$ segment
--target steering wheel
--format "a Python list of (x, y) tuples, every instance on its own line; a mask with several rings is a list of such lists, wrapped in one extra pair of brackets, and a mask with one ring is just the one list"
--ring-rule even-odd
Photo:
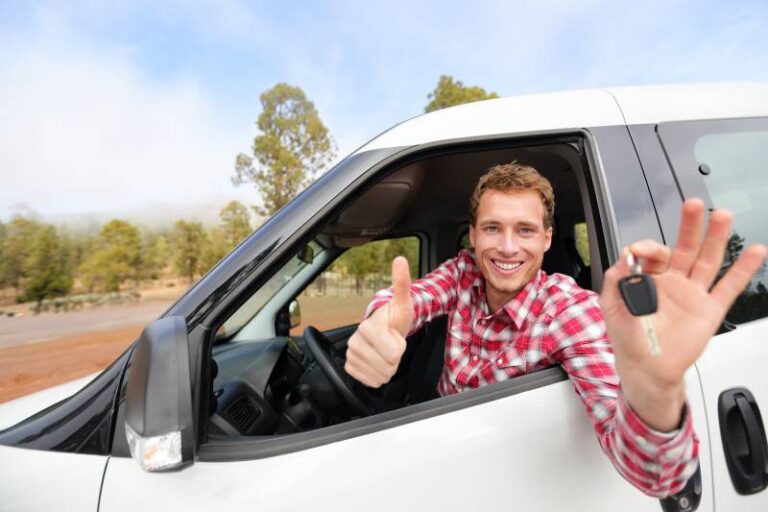
[(313, 326), (307, 326), (304, 331), (303, 336), (307, 346), (322, 370), (345, 401), (355, 412), (364, 417), (372, 414), (372, 410), (361, 398), (367, 394), (363, 387), (351, 378), (346, 372), (333, 358), (330, 353), (331, 342), (329, 338)]

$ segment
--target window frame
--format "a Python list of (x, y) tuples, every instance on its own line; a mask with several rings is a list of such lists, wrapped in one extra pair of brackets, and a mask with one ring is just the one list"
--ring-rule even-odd
[[(661, 123), (656, 126), (657, 140), (668, 161), (670, 173), (674, 177), (682, 199), (697, 197), (703, 199), (708, 210), (715, 208), (707, 183), (707, 176), (700, 172), (693, 150), (696, 141), (707, 135), (757, 131), (768, 132), (768, 117), (754, 117), (752, 118), (738, 118), (671, 122)], [(717, 334), (725, 333), (742, 324), (766, 319), (768, 315), (749, 319), (738, 324), (730, 323), (734, 320), (730, 308), (722, 327)], [(667, 231), (679, 228), (679, 214), (677, 219), (669, 218)], [(747, 244), (756, 242), (747, 240)]]
[[(463, 138), (429, 143), (407, 148), (386, 148), (348, 157), (358, 161), (357, 166), (341, 164), (329, 172), (266, 223), (230, 255), (219, 265), (165, 314), (184, 314), (189, 324), (193, 386), (193, 407), (197, 422), (201, 460), (237, 460), (258, 458), (299, 450), (359, 435), (360, 420), (365, 423), (365, 433), (392, 427), (552, 384), (568, 378), (560, 368), (553, 368), (471, 392), (426, 403), (415, 410), (411, 407), (391, 412), (400, 419), (388, 420), (382, 413), (367, 419), (351, 421), (338, 426), (342, 433), (326, 428), (281, 438), (259, 439), (233, 438), (231, 446), (218, 442), (213, 446), (206, 441), (207, 416), (201, 413), (208, 408), (207, 383), (210, 381), (211, 335), (226, 317), (226, 312), (241, 305), (252, 290), (262, 285), (295, 251), (296, 247), (309, 241), (322, 221), (339, 212), (379, 179), (407, 164), (439, 155), (466, 153), (490, 149), (509, 149), (547, 143), (570, 142), (578, 146), (581, 169), (578, 173), (587, 220), (590, 226), (590, 244), (599, 253), (593, 254), (593, 272), (600, 277), (618, 250), (620, 216), (615, 211), (608, 191), (612, 178), (605, 168), (605, 157), (597, 149), (597, 139), (603, 152), (607, 140), (623, 136), (628, 139), (625, 125), (584, 129), (568, 129)], [(422, 247), (422, 262), (433, 260), (433, 255)], [(622, 149), (613, 150), (612, 157), (624, 159), (627, 155)], [(244, 265), (231, 269), (233, 259), (239, 259)]]

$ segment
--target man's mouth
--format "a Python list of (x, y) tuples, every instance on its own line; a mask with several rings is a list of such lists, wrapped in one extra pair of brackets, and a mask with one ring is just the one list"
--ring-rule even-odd
[(524, 263), (520, 262), (507, 262), (495, 259), (491, 259), (492, 264), (499, 269), (504, 272), (512, 272), (519, 268)]

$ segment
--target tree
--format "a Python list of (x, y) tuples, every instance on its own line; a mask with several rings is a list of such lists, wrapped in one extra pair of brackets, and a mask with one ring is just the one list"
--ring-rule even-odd
[(19, 297), (20, 301), (36, 301), (35, 314), (39, 313), (44, 299), (67, 294), (70, 290), (73, 282), (70, 270), (67, 265), (67, 255), (62, 249), (61, 243), (55, 228), (49, 224), (39, 228), (30, 242), (30, 250), (25, 263), (25, 269), (27, 277), (24, 282), (24, 294)]
[(5, 235), (0, 253), (0, 257), (2, 261), (0, 281), (6, 286), (12, 286), (18, 293), (21, 289), (22, 280), (26, 277), (26, 261), (30, 253), (30, 243), (40, 226), (38, 222), (30, 218), (16, 216), (12, 219), (5, 229)]
[(335, 145), (312, 102), (308, 100), (301, 88), (279, 83), (260, 95), (263, 110), (256, 124), (261, 133), (255, 137), (252, 149), (253, 157), (241, 153), (236, 158), (233, 183), (237, 185), (252, 182), (258, 189), (263, 201), (263, 207), (254, 207), (256, 212), (263, 215), (271, 215), (287, 203), (313, 180), (317, 173), (330, 163), (335, 155)]
[(140, 233), (136, 227), (126, 221), (115, 219), (102, 226), (91, 252), (85, 258), (79, 269), (79, 273), (84, 283), (90, 291), (96, 288), (106, 291), (114, 292), (119, 291), (120, 287), (127, 279), (132, 278), (138, 285), (142, 265)]
[(193, 222), (180, 220), (175, 223), (172, 234), (172, 240), (174, 256), (174, 265), (178, 273), (187, 278), (191, 284), (194, 279), (195, 275), (202, 271), (202, 249), (207, 243), (207, 238), (203, 226), (200, 222)]
[(426, 97), (432, 101), (425, 107), (425, 112), (430, 112), (462, 104), (489, 99), (499, 98), (495, 92), (488, 93), (482, 87), (476, 86), (464, 86), (461, 81), (455, 81), (450, 75), (442, 75), (439, 79), (438, 83), (434, 91)]
[(334, 263), (334, 267), (337, 265), (343, 268), (345, 273), (355, 278), (355, 287), (357, 295), (362, 295), (364, 280), (367, 276), (380, 272), (383, 264), (383, 247), (377, 242), (365, 244), (351, 249), (346, 252)]
[(171, 249), (166, 235), (153, 233), (145, 233), (142, 239), (142, 258), (141, 279), (159, 279), (167, 265), (169, 264)]
[(220, 221), (220, 227), (223, 233), (225, 244), (228, 252), (235, 247), (250, 234), (252, 230), (249, 219), (249, 214), (247, 208), (241, 203), (237, 201), (231, 201), (219, 213)]

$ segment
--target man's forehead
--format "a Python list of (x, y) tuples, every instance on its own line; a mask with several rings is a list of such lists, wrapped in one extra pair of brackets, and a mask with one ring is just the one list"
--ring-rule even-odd
[(479, 221), (484, 219), (493, 218), (512, 220), (537, 224), (542, 223), (544, 212), (544, 205), (538, 193), (530, 190), (510, 190), (506, 191), (493, 189), (484, 192), (480, 198), (477, 215)]

